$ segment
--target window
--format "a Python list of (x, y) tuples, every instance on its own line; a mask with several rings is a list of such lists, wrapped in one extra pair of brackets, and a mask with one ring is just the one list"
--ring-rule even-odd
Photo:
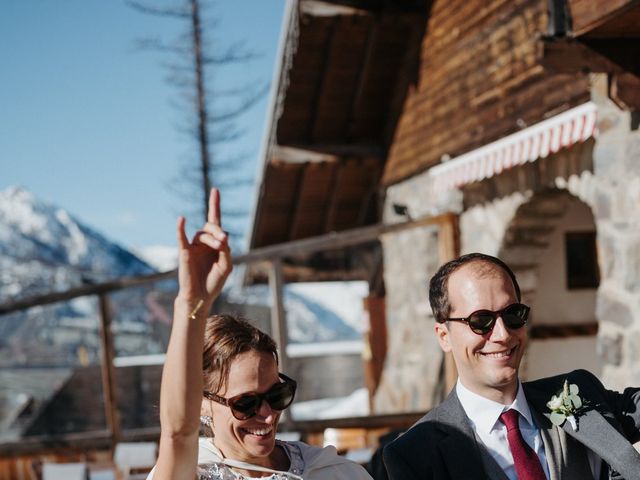
[(599, 272), (597, 259), (596, 240), (596, 233), (592, 231), (590, 232), (565, 232), (565, 251), (567, 278), (567, 286), (568, 290), (577, 289), (597, 288), (599, 284)]

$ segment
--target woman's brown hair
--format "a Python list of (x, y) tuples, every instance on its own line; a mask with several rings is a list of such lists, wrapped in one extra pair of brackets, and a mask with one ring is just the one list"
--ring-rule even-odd
[(264, 352), (272, 354), (278, 364), (277, 345), (271, 337), (254, 326), (247, 319), (229, 314), (222, 314), (209, 317), (205, 329), (203, 357), (203, 371), (204, 389), (219, 394), (227, 384), (230, 365), (234, 358), (240, 354), (250, 351)]

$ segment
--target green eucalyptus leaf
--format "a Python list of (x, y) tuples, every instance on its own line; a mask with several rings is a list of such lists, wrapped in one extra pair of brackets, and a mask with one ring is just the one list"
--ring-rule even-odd
[(578, 409), (582, 407), (582, 402), (580, 398), (580, 397), (575, 394), (571, 394), (569, 397), (570, 400), (573, 405), (576, 409)]
[(574, 395), (576, 395), (579, 393), (579, 389), (577, 385), (575, 384), (571, 384), (569, 387), (570, 393)]
[(566, 415), (556, 412), (552, 412), (550, 416), (550, 419), (553, 424), (559, 426), (563, 424), (566, 419)]

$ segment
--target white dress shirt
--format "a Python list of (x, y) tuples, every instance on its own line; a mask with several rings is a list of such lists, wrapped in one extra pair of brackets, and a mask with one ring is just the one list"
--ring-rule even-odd
[[(516, 397), (511, 405), (503, 405), (476, 394), (465, 387), (458, 378), (456, 386), (456, 393), (473, 429), (480, 440), (487, 448), (494, 459), (510, 480), (518, 480), (516, 473), (512, 454), (509, 447), (506, 426), (498, 419), (505, 410), (514, 409), (520, 413), (519, 422), (520, 430), (524, 441), (536, 452), (548, 480), (550, 476), (549, 469), (544, 449), (544, 444), (539, 429), (534, 421), (521, 384), (519, 385)], [(588, 459), (594, 479), (599, 479), (602, 460), (592, 451), (587, 448)]]
[(456, 387), (458, 398), (479, 440), (485, 445), (492, 456), (510, 480), (517, 480), (513, 457), (509, 447), (506, 426), (498, 419), (504, 411), (511, 409), (517, 410), (520, 414), (519, 425), (524, 441), (533, 449), (539, 458), (547, 479), (551, 478), (544, 450), (544, 445), (539, 430), (534, 422), (521, 385), (519, 384), (517, 395), (512, 405), (503, 405), (471, 392), (458, 380)]

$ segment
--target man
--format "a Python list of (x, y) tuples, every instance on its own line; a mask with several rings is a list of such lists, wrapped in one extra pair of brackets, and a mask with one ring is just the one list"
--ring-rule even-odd
[[(525, 383), (519, 382), (518, 371), (527, 341), (526, 323), (530, 308), (520, 303), (520, 289), (513, 273), (506, 264), (494, 257), (476, 253), (463, 256), (442, 266), (430, 282), (430, 303), (436, 319), (435, 332), (442, 351), (452, 353), (459, 375), (457, 384), (446, 400), (385, 448), (383, 455), (390, 480), (459, 479), (518, 479), (523, 480), (566, 479), (640, 479), (640, 456), (631, 444), (640, 440), (640, 389), (630, 387), (621, 393), (606, 390), (595, 376), (583, 370)], [(567, 398), (576, 392), (576, 386), (579, 391), (564, 416), (555, 414), (556, 426), (551, 421), (552, 411), (547, 405), (554, 395)], [(555, 410), (561, 413), (556, 401)]]

